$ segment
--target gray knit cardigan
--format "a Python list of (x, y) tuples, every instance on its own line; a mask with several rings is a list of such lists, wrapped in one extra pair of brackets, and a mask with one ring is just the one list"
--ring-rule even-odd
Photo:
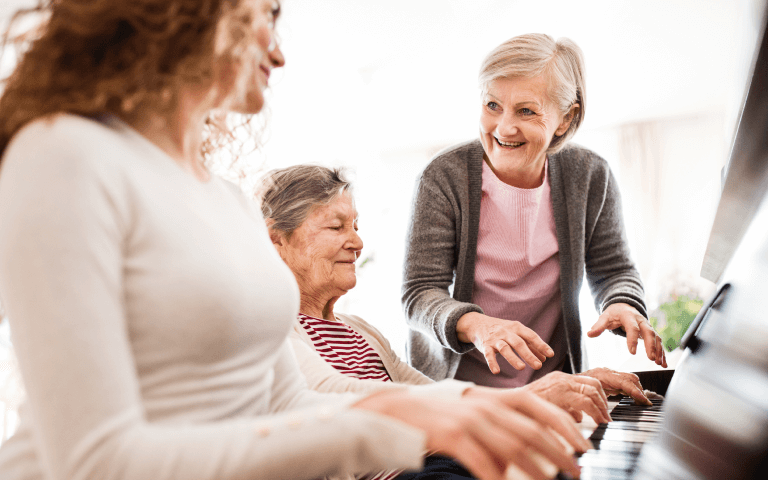
[[(481, 196), (483, 149), (479, 139), (452, 147), (438, 154), (424, 170), (418, 180), (407, 237), (402, 300), (409, 329), (407, 352), (411, 365), (435, 380), (454, 377), (461, 355), (475, 346), (457, 341), (456, 324), (461, 316), (469, 312), (483, 312), (480, 307), (472, 303)], [(605, 160), (587, 149), (570, 144), (558, 153), (549, 155), (548, 171), (559, 252), (562, 311), (568, 354), (564, 369), (571, 372), (582, 372), (585, 357), (579, 314), (578, 297), (585, 271), (597, 310), (601, 312), (613, 303), (627, 303), (647, 317), (642, 282), (630, 257), (623, 226), (619, 193), (616, 182)]]

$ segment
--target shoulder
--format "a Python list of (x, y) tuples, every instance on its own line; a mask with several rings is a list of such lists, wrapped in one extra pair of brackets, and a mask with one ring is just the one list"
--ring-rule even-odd
[(344, 323), (355, 331), (360, 334), (371, 336), (377, 339), (381, 343), (385, 338), (381, 332), (372, 325), (360, 317), (355, 315), (345, 314), (337, 314), (335, 315)]
[(359, 331), (359, 329), (370, 330), (375, 330), (375, 328), (367, 322), (360, 317), (355, 315), (348, 314), (342, 313), (336, 313), (335, 316), (342, 322), (350, 327), (354, 330)]
[(263, 215), (259, 203), (254, 197), (246, 195), (246, 194), (241, 187), (230, 180), (212, 173), (213, 179), (221, 185), (223, 190), (233, 197), (238, 204), (251, 216), (256, 220), (262, 223), (264, 223)]
[(475, 139), (452, 146), (442, 150), (435, 155), (423, 171), (421, 177), (424, 179), (430, 179), (434, 181), (443, 181), (454, 182), (458, 180), (462, 180), (466, 181), (468, 177), (468, 166), (472, 161), (482, 157), (482, 146), (479, 140)]
[(568, 143), (562, 150), (550, 156), (552, 167), (566, 182), (571, 183), (573, 182), (594, 184), (595, 182), (604, 184), (610, 182), (612, 175), (610, 167), (607, 161), (602, 157), (591, 150), (576, 144)]
[(110, 178), (114, 173), (112, 167), (126, 157), (131, 149), (127, 143), (128, 137), (106, 123), (92, 119), (70, 114), (59, 113), (37, 119), (24, 126), (12, 139), (4, 153), (3, 163), (17, 163), (20, 168), (29, 169), (39, 173), (43, 170), (66, 170), (68, 175), (80, 176), (86, 172), (100, 172), (99, 177)]
[(577, 171), (603, 171), (610, 170), (609, 166), (606, 160), (596, 153), (591, 150), (577, 144), (569, 143), (560, 151), (550, 156), (565, 168)]
[[(95, 120), (71, 114), (61, 113), (36, 119), (23, 127), (13, 138), (8, 147), (8, 151), (29, 149), (36, 150), (46, 149), (55, 150), (60, 154), (73, 150), (81, 150), (85, 147), (96, 143), (107, 142), (117, 135), (116, 131), (105, 124)], [(60, 148), (65, 148), (64, 152)]]

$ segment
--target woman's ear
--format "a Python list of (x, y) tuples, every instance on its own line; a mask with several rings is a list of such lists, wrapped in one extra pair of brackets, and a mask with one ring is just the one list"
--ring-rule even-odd
[(282, 247), (285, 240), (285, 237), (283, 233), (275, 229), (269, 228), (269, 236), (271, 241), (276, 248)]
[(565, 115), (561, 123), (556, 130), (555, 135), (560, 136), (566, 133), (577, 113), (580, 107), (580, 104), (573, 104), (569, 110)]

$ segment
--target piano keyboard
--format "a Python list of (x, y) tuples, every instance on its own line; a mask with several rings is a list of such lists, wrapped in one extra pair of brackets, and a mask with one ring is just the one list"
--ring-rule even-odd
[(624, 397), (611, 412), (612, 422), (600, 424), (590, 437), (594, 447), (579, 458), (578, 462), (582, 469), (581, 479), (586, 480), (616, 480), (631, 479), (636, 468), (637, 460), (643, 445), (654, 438), (662, 429), (663, 412), (661, 400), (652, 400), (653, 406), (636, 405), (630, 397)]

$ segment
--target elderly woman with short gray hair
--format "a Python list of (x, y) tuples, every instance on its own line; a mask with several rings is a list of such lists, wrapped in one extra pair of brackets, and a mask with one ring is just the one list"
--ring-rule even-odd
[(408, 351), (411, 364), (433, 379), (454, 378), (489, 386), (508, 387), (523, 386), (554, 371), (579, 372), (599, 379), (607, 393), (615, 393), (628, 377), (602, 368), (583, 372), (585, 362), (578, 299), (584, 272), (601, 315), (586, 335), (593, 338), (608, 329), (626, 336), (628, 349), (634, 355), (640, 337), (650, 360), (667, 367), (660, 339), (647, 320), (642, 283), (630, 257), (624, 231), (618, 187), (606, 161), (593, 152), (569, 142), (583, 121), (586, 104), (583, 54), (574, 42), (541, 34), (527, 34), (512, 38), (494, 49), (483, 62), (479, 78), (481, 86), (480, 138), (443, 150), (426, 166), (418, 181), (407, 240), (402, 298), (409, 327)]
[[(291, 336), (295, 354), (311, 389), (323, 392), (355, 392), (360, 393), (413, 387), (418, 391), (436, 393), (460, 390), (471, 395), (517, 395), (499, 390), (473, 386), (465, 382), (445, 381), (436, 383), (400, 359), (384, 336), (374, 327), (358, 316), (335, 312), (335, 305), (339, 298), (355, 287), (357, 282), (354, 262), (363, 248), (363, 241), (357, 231), (358, 218), (350, 183), (341, 170), (312, 165), (298, 165), (269, 172), (264, 178), (258, 195), (273, 244), (296, 278), (300, 292), (300, 311)], [(610, 421), (605, 394), (598, 379), (553, 372), (524, 388), (566, 410), (579, 421), (585, 411), (598, 422)], [(625, 392), (631, 394), (642, 388), (636, 379), (625, 375)], [(636, 396), (641, 401), (646, 400), (641, 394)]]
[[(526, 391), (502, 391), (451, 380), (435, 383), (400, 360), (380, 333), (359, 317), (334, 312), (336, 301), (356, 284), (355, 262), (364, 245), (357, 231), (357, 213), (350, 185), (341, 171), (310, 165), (299, 165), (269, 172), (257, 193), (273, 245), (295, 276), (300, 290), (300, 312), (291, 335), (294, 352), (310, 388), (325, 393), (353, 392), (367, 394), (388, 390), (408, 391), (430, 403), (442, 399), (459, 400), (456, 411), (445, 411), (441, 418), (432, 419), (436, 426), (455, 424), (462, 415), (470, 421), (461, 430), (476, 438), (483, 448), (471, 454), (474, 447), (458, 452), (476, 463), (465, 465), (477, 474), (479, 465), (492, 470), (509, 461), (508, 478), (519, 478), (514, 473), (518, 467), (532, 478), (551, 478), (559, 469), (537, 454), (536, 438), (542, 430), (555, 429), (567, 438), (573, 448), (583, 451), (589, 447), (564, 411)], [(423, 470), (412, 472), (390, 471), (358, 476), (360, 480), (425, 480), (431, 478), (450, 480), (466, 480), (473, 477), (462, 465), (449, 458), (434, 455), (427, 458)], [(590, 379), (593, 387), (581, 397), (593, 396), (586, 411), (598, 419), (608, 414), (600, 409), (607, 402), (598, 382)], [(516, 450), (501, 446), (511, 439), (528, 448)], [(556, 441), (542, 451), (552, 454), (564, 448)], [(475, 401), (491, 407), (486, 411), (473, 408)], [(578, 472), (574, 465), (561, 466), (571, 473)], [(565, 447), (566, 454), (574, 451)]]

